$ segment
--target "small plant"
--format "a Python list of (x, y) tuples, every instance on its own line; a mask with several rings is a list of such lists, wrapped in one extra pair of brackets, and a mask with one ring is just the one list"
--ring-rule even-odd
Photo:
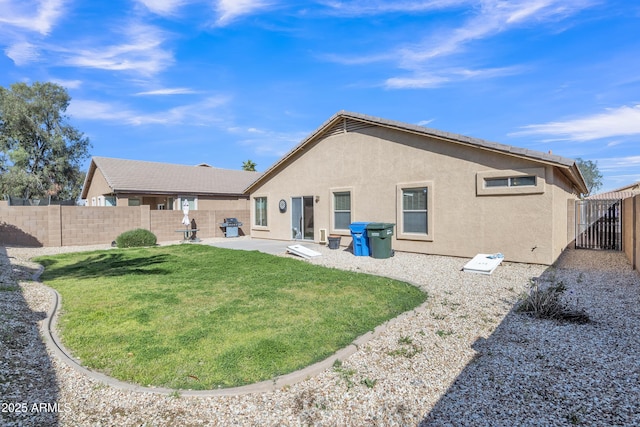
[(116, 244), (118, 248), (144, 247), (148, 246), (152, 246), (156, 245), (157, 239), (155, 235), (151, 231), (143, 229), (135, 229), (123, 233), (119, 235), (116, 239)]
[(417, 345), (413, 343), (413, 338), (406, 336), (404, 336), (398, 339), (398, 343), (400, 347), (394, 350), (387, 352), (388, 355), (393, 356), (403, 356), (407, 358), (411, 358), (422, 351), (422, 348)]
[(408, 344), (406, 345), (412, 344), (413, 340), (408, 336), (404, 336), (398, 339), (398, 341), (399, 344)]
[(338, 373), (341, 379), (344, 381), (348, 388), (353, 387), (354, 383), (352, 379), (353, 375), (357, 372), (353, 369), (345, 368), (340, 360), (337, 358), (333, 365), (334, 372)]
[(375, 379), (364, 378), (363, 380), (362, 378), (361, 384), (365, 385), (367, 388), (372, 389), (375, 385), (377, 382), (377, 380)]
[(516, 311), (529, 314), (538, 318), (561, 320), (579, 323), (588, 323), (590, 320), (584, 310), (576, 310), (567, 308), (561, 297), (567, 288), (562, 281), (553, 283), (542, 290), (537, 282), (533, 281), (528, 295), (523, 298), (516, 308)]
[(443, 338), (449, 336), (453, 334), (453, 331), (449, 330), (450, 331), (441, 330), (437, 330), (436, 333), (439, 337)]
[(169, 395), (170, 398), (177, 399), (181, 397), (181, 395), (179, 391), (177, 390), (173, 390)]

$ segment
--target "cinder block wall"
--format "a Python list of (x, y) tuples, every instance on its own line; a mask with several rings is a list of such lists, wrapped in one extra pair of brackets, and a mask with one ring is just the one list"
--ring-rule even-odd
[(41, 206), (17, 206), (9, 207), (7, 201), (0, 201), (0, 244), (6, 245), (25, 246), (47, 246), (50, 244), (49, 233), (49, 222), (48, 207)]
[(107, 243), (113, 242), (120, 233), (137, 228), (149, 228), (144, 226), (144, 216), (149, 216), (149, 206), (127, 207), (81, 207), (63, 206), (61, 214), (61, 226), (62, 246), (68, 246)]
[[(181, 223), (183, 216), (182, 211), (162, 211), (150, 210), (148, 206), (126, 207), (91, 207), (57, 206), (38, 207), (24, 206), (8, 206), (7, 201), (0, 201), (0, 245), (27, 246), (66, 246), (100, 244), (109, 244), (122, 232), (138, 228), (148, 229), (156, 235), (159, 241), (179, 241), (183, 236), (177, 231), (185, 228)], [(189, 219), (194, 219), (199, 230), (198, 238), (224, 237), (224, 233), (219, 225), (228, 217), (235, 217), (244, 224), (240, 231), (240, 235), (249, 235), (250, 210), (198, 210), (190, 212)]]

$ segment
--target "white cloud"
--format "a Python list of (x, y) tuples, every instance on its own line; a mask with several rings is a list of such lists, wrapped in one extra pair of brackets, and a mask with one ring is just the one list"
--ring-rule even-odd
[(443, 0), (421, 1), (391, 1), (387, 0), (375, 1), (368, 1), (356, 0), (354, 1), (324, 1), (320, 3), (331, 9), (336, 14), (347, 16), (355, 16), (383, 14), (397, 12), (407, 13), (414, 12), (421, 12), (458, 6), (469, 3), (469, 0)]
[(30, 31), (37, 32), (43, 35), (48, 35), (63, 13), (63, 10), (66, 0), (0, 0), (0, 24), (4, 23), (12, 26)]
[(516, 26), (525, 25), (530, 22), (538, 23), (544, 21), (561, 19), (584, 9), (592, 4), (592, 0), (523, 0), (506, 2), (499, 0), (489, 0), (481, 3), (476, 15), (469, 19), (460, 26), (448, 32), (439, 31), (436, 35), (429, 37), (416, 46), (407, 48), (400, 51), (406, 67), (410, 68), (418, 64), (433, 58), (455, 54), (465, 49), (467, 44), (473, 41), (490, 37), (509, 30)]
[(162, 44), (165, 40), (164, 34), (153, 26), (139, 24), (135, 24), (128, 27), (125, 32), (125, 40), (118, 44), (85, 48), (77, 48), (65, 50), (67, 57), (65, 61), (66, 65), (81, 67), (121, 71), (133, 71), (145, 75), (153, 75), (166, 68), (174, 62), (173, 54), (169, 51), (162, 48)]
[(138, 0), (138, 2), (142, 4), (152, 12), (156, 14), (164, 16), (168, 16), (173, 15), (176, 11), (178, 9), (186, 3), (187, 3), (187, 0)]
[(548, 135), (552, 137), (545, 141), (559, 141), (563, 140), (576, 141), (586, 141), (604, 138), (616, 137), (634, 135), (640, 135), (640, 105), (633, 106), (624, 106), (617, 108), (607, 109), (606, 112), (572, 120), (554, 122), (524, 126), (522, 131), (513, 133), (514, 136), (523, 135)]
[(74, 89), (78, 88), (84, 83), (80, 80), (71, 80), (57, 79), (53, 78), (55, 79), (50, 79), (51, 82), (59, 85), (62, 86), (67, 89)]
[(266, 8), (272, 5), (273, 1), (257, 0), (217, 0), (216, 10), (218, 15), (217, 25), (222, 26), (227, 25), (238, 17), (256, 12), (258, 10)]
[(346, 59), (332, 54), (324, 57), (328, 60), (349, 65), (369, 64), (375, 62), (395, 62), (398, 68), (411, 71), (408, 76), (394, 76), (386, 80), (384, 86), (391, 89), (412, 88), (432, 88), (447, 82), (481, 77), (488, 78), (518, 73), (521, 69), (514, 67), (470, 70), (453, 65), (452, 58), (468, 49), (470, 44), (477, 41), (484, 40), (519, 27), (564, 19), (592, 5), (595, 0), (515, 0), (506, 2), (502, 0), (486, 0), (479, 2), (471, 0), (435, 0), (431, 1), (369, 2), (355, 1), (327, 2), (323, 4), (347, 15), (357, 15), (378, 14), (394, 12), (417, 13), (432, 10), (444, 11), (453, 10), (466, 11), (467, 18), (457, 26), (446, 28), (437, 28), (417, 42), (397, 47), (384, 53), (370, 53), (360, 56), (349, 55)]
[[(600, 171), (605, 172), (619, 172), (628, 169), (632, 168), (637, 171), (640, 171), (640, 154), (636, 156), (632, 156), (612, 158), (597, 159), (597, 164)], [(640, 175), (640, 172), (637, 172), (636, 175)]]
[(90, 100), (72, 100), (67, 111), (74, 119), (96, 120), (112, 122), (118, 125), (124, 124), (133, 126), (152, 125), (177, 125), (188, 124), (192, 126), (210, 126), (214, 121), (216, 109), (228, 103), (229, 98), (225, 96), (208, 97), (197, 103), (179, 106), (163, 111), (152, 113), (142, 113), (126, 106)]
[(39, 48), (31, 43), (27, 42), (18, 42), (7, 47), (4, 52), (17, 66), (23, 66), (38, 60), (40, 56)]
[(162, 88), (164, 89), (150, 90), (152, 91), (139, 92), (134, 95), (139, 96), (165, 96), (169, 95), (190, 94), (194, 94), (198, 92), (188, 88)]
[(280, 157), (289, 152), (292, 148), (303, 140), (309, 134), (304, 132), (279, 132), (266, 129), (262, 129), (254, 127), (244, 128), (236, 127), (226, 129), (231, 133), (238, 135), (241, 139), (237, 142), (241, 145), (251, 147), (257, 155), (268, 155)]
[(451, 81), (493, 78), (499, 76), (513, 75), (519, 72), (520, 67), (506, 67), (504, 68), (493, 68), (470, 70), (472, 69), (440, 69), (431, 74), (418, 72), (406, 77), (396, 77), (387, 79), (384, 84), (385, 87), (391, 89), (419, 89), (439, 87)]

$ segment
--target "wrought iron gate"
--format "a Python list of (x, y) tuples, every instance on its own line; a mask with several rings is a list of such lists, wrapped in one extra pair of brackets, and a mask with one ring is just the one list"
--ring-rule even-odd
[(618, 199), (612, 200), (582, 200), (576, 202), (576, 236), (575, 245), (576, 249), (622, 250), (622, 200)]

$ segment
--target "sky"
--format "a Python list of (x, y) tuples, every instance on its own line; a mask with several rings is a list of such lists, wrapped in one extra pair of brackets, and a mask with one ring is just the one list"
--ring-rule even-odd
[(596, 162), (603, 177), (602, 192), (640, 181), (640, 3), (626, 0), (343, 0), (290, 1), (280, 0), (0, 0), (0, 86), (8, 87), (14, 83), (54, 82), (66, 88), (72, 99), (67, 110), (69, 122), (91, 140), (90, 155), (194, 165), (204, 163), (223, 168), (240, 169), (244, 160), (253, 160), (262, 172), (336, 113), (345, 110), (428, 127), (510, 145)]

